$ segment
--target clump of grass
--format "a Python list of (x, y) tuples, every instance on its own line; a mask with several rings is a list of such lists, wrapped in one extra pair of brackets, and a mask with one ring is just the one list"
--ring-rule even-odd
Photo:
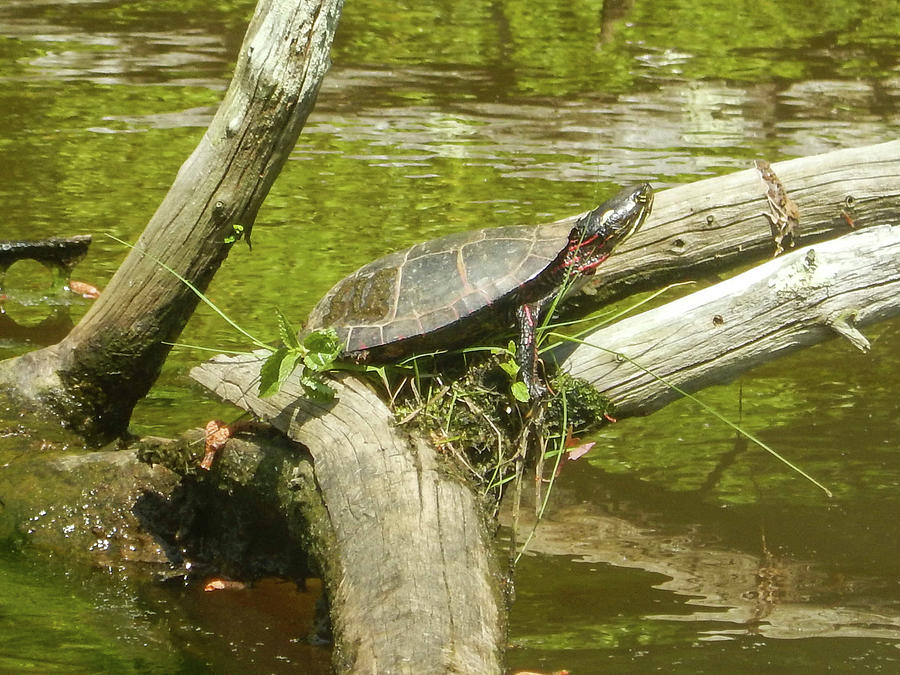
[(553, 392), (548, 398), (535, 402), (523, 402), (514, 394), (514, 377), (505, 365), (513, 356), (512, 350), (496, 348), (467, 352), (464, 359), (416, 359), (417, 367), (399, 385), (393, 399), (398, 422), (415, 428), (433, 441), (438, 449), (456, 458), (485, 495), (498, 499), (507, 483), (516, 478), (526, 464), (536, 464), (534, 447), (554, 446), (572, 435), (607, 423), (612, 411), (610, 402), (588, 383), (559, 372), (549, 383)]

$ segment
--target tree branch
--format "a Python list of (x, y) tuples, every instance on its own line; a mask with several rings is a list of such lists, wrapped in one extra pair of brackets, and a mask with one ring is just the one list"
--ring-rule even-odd
[[(669, 282), (732, 269), (737, 265), (770, 258), (774, 251), (769, 221), (764, 215), (769, 209), (766, 197), (767, 187), (756, 168), (660, 191), (645, 225), (599, 268), (592, 286), (598, 297), (590, 302), (624, 297), (636, 291), (659, 287)], [(800, 208), (800, 246), (892, 220), (900, 209), (900, 140), (871, 146), (843, 150), (771, 164), (785, 189)]]

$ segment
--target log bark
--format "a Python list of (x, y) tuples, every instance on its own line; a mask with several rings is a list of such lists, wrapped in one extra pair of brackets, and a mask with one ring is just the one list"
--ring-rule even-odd
[(336, 541), (337, 557), (323, 568), (331, 604), (335, 642), (335, 665), (339, 672), (368, 673), (500, 673), (506, 615), (498, 564), (492, 552), (492, 531), (475, 494), (430, 445), (395, 428), (390, 410), (364, 382), (349, 376), (338, 378), (336, 399), (327, 405), (307, 400), (297, 377), (292, 377), (273, 398), (261, 399), (255, 395), (263, 354), (218, 358), (194, 369), (191, 376), (223, 397), (254, 413), (309, 449)]
[(216, 115), (191, 157), (182, 166), (171, 188), (137, 243), (90, 311), (61, 343), (0, 363), (0, 384), (24, 399), (56, 412), (66, 423), (85, 434), (103, 439), (125, 432), (133, 407), (154, 383), (170, 347), (163, 343), (175, 341), (199, 301), (192, 291), (159, 265), (158, 260), (204, 290), (232, 247), (225, 240), (241, 224), (248, 240), (256, 213), (287, 158), (312, 107), (330, 61), (328, 56), (343, 0), (260, 0), (242, 45), (232, 82)]

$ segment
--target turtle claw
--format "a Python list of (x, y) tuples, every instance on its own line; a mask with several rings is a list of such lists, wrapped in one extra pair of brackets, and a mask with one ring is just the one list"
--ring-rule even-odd
[(554, 393), (548, 384), (538, 376), (536, 372), (528, 374), (523, 373), (523, 380), (528, 392), (531, 403), (536, 403), (546, 398)]

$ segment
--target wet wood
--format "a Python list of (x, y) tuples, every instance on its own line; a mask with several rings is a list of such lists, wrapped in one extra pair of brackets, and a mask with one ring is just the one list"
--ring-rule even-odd
[(12, 240), (0, 241), (0, 273), (4, 272), (15, 262), (27, 259), (35, 260), (44, 264), (60, 268), (67, 274), (86, 255), (91, 242), (91, 235), (79, 235), (73, 237), (26, 241), (18, 241)]

